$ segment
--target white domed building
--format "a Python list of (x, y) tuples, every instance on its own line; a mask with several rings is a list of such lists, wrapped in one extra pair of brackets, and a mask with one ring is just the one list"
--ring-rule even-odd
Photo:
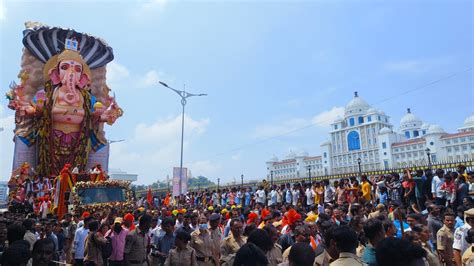
[(380, 157), (378, 135), (379, 131), (383, 128), (387, 128), (391, 133), (393, 127), (389, 122), (389, 117), (382, 112), (373, 108), (355, 92), (353, 97), (346, 106), (343, 119), (334, 121), (331, 125), (332, 128), (330, 132), (331, 137), (329, 146), (327, 143), (321, 145), (323, 156), (327, 155), (323, 163), (324, 167), (330, 169), (330, 174), (348, 173), (357, 172), (359, 167), (358, 160), (360, 157), (361, 170), (366, 171), (378, 169), (380, 165)]
[(274, 155), (270, 160), (266, 162), (267, 168), (267, 180), (276, 180), (296, 178), (307, 178), (311, 175), (312, 176), (320, 176), (324, 175), (321, 156), (309, 156), (306, 151), (302, 151), (298, 153), (294, 153), (293, 151), (289, 151), (291, 152), (286, 156), (284, 160), (280, 161)]
[(307, 169), (311, 169), (311, 176), (318, 176), (348, 173), (358, 173), (360, 163), (361, 172), (394, 168), (401, 168), (416, 165), (427, 165), (429, 160), (433, 163), (444, 161), (458, 161), (474, 159), (474, 113), (466, 118), (462, 127), (458, 128), (458, 133), (446, 133), (441, 126), (425, 123), (408, 108), (406, 113), (400, 121), (399, 132), (395, 131), (387, 115), (383, 112), (372, 107), (355, 92), (354, 96), (345, 107), (344, 117), (339, 117), (331, 124), (330, 139), (320, 145), (322, 156), (310, 156), (306, 153), (297, 155), (293, 153), (286, 160), (274, 162), (270, 160), (267, 164), (268, 173), (283, 179), (288, 178), (308, 177), (309, 173)]

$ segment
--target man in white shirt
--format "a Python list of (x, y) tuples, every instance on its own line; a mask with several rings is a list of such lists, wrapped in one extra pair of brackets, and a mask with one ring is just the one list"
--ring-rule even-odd
[(325, 187), (324, 196), (324, 203), (330, 203), (334, 201), (335, 191), (334, 187), (330, 184), (329, 180), (325, 180), (324, 183)]
[(463, 254), (471, 245), (472, 244), (467, 243), (466, 239), (465, 239), (468, 232), (474, 225), (474, 208), (472, 208), (464, 212), (466, 223), (462, 226), (456, 229), (454, 235), (453, 249), (454, 257), (455, 262), (456, 260), (456, 265), (462, 265), (461, 260), (461, 258)]
[(298, 205), (298, 201), (300, 196), (300, 192), (298, 188), (294, 184), (292, 191), (291, 189), (292, 197), (293, 197), (292, 199), (292, 203), (295, 207), (296, 206)]
[(444, 171), (441, 169), (437, 169), (435, 173), (437, 174), (433, 177), (431, 184), (431, 189), (432, 195), (435, 200), (435, 204), (439, 205), (440, 206), (444, 206), (445, 204), (445, 199), (443, 191), (441, 190), (441, 186), (444, 182)]
[(314, 202), (315, 192), (313, 188), (312, 188), (310, 184), (308, 184), (305, 192), (306, 196), (306, 203), (309, 208), (313, 206)]
[(73, 244), (73, 248), (72, 253), (73, 257), (76, 262), (76, 265), (83, 265), (84, 254), (85, 248), (85, 241), (88, 234), (89, 233), (88, 224), (92, 219), (91, 217), (88, 217), (84, 219), (84, 226), (78, 228), (75, 233)]
[(260, 186), (258, 191), (257, 189), (256, 195), (257, 197), (256, 202), (260, 204), (265, 205), (265, 200), (266, 196), (263, 186), (261, 186)]

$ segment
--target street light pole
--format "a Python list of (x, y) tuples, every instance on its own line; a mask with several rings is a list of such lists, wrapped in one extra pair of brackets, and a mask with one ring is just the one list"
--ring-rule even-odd
[(361, 167), (361, 160), (360, 156), (357, 160), (358, 164), (359, 176), (360, 178), (362, 174)]
[(244, 176), (242, 173), (241, 178), (241, 188), (243, 188), (243, 182)]
[(217, 178), (217, 192), (219, 192), (219, 190), (220, 178)]
[(308, 172), (308, 177), (310, 184), (311, 182), (311, 165), (309, 165), (307, 166)]
[(428, 159), (428, 166), (430, 170), (431, 168), (431, 163), (432, 165), (431, 160), (431, 152), (430, 154), (431, 150), (428, 148), (426, 148), (425, 152), (426, 152)]
[(195, 96), (207, 96), (207, 94), (194, 94), (186, 92), (185, 89), (182, 91), (176, 90), (169, 86), (165, 83), (161, 81), (159, 81), (160, 84), (167, 88), (171, 89), (181, 97), (182, 111), (182, 121), (181, 140), (181, 144), (180, 165), (180, 169), (179, 190), (179, 194), (182, 195), (182, 189), (183, 169), (183, 152), (184, 132), (184, 122), (185, 106), (187, 102), (187, 98)]
[(273, 186), (273, 170), (270, 171), (271, 179), (271, 186)]

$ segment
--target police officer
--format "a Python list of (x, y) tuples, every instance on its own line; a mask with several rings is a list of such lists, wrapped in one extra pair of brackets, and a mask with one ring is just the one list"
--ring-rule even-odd
[(455, 214), (452, 212), (446, 212), (444, 215), (444, 226), (438, 230), (437, 235), (437, 248), (440, 260), (443, 264), (449, 266), (453, 265), (453, 256), (454, 226)]
[(209, 229), (211, 237), (211, 239), (213, 243), (213, 256), (215, 261), (219, 261), (220, 259), (220, 247), (222, 242), (223, 236), (221, 228), (219, 226), (221, 220), (221, 216), (217, 213), (214, 213), (210, 215), (209, 220), (210, 229)]
[(466, 240), (467, 233), (473, 226), (474, 228), (474, 208), (472, 208), (464, 212), (465, 220), (465, 224), (455, 230), (454, 237), (453, 250), (454, 248), (454, 259), (456, 263), (456, 265), (461, 265), (461, 257), (462, 255), (467, 249), (470, 245)]
[(124, 251), (124, 259), (127, 266), (148, 266), (147, 257), (147, 247), (150, 240), (148, 234), (151, 224), (152, 218), (149, 214), (145, 214), (139, 218), (139, 226), (130, 232), (126, 237), (126, 241)]
[(191, 241), (190, 245), (196, 252), (196, 258), (198, 266), (213, 266), (219, 264), (214, 260), (213, 253), (213, 245), (210, 232), (208, 229), (208, 219), (204, 216), (200, 216), (199, 221), (198, 230), (194, 231), (191, 235)]

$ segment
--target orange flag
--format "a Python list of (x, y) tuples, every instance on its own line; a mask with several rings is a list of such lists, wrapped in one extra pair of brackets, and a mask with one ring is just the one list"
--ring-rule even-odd
[(152, 195), (151, 187), (150, 186), (147, 194), (147, 200), (150, 205), (152, 205), (153, 198)]
[(164, 202), (163, 204), (166, 206), (168, 206), (170, 202), (170, 195), (168, 192), (164, 200)]

